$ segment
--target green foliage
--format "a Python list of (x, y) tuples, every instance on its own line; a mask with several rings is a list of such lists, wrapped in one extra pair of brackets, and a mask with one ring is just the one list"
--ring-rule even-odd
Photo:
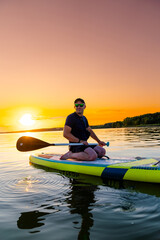
[(148, 124), (160, 124), (160, 112), (156, 112), (158, 113), (148, 114), (142, 115), (130, 118), (128, 118), (124, 119), (123, 124), (124, 127), (129, 126), (145, 125)]
[(108, 123), (104, 124), (104, 127), (108, 128), (113, 127), (111, 128), (128, 127), (137, 126), (142, 125), (140, 126), (145, 125), (160, 125), (160, 112), (155, 112), (157, 113), (150, 114), (146, 114), (138, 116), (132, 117), (128, 117), (123, 120), (124, 121), (119, 121), (111, 123)]

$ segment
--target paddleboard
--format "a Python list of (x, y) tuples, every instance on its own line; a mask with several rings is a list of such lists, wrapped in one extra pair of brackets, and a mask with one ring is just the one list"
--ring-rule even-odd
[(139, 160), (135, 159), (120, 158), (116, 159), (98, 159), (94, 161), (77, 161), (72, 159), (66, 160), (60, 160), (60, 155), (56, 155), (54, 154), (49, 157), (51, 158), (45, 158), (46, 154), (41, 154), (39, 155), (31, 155), (29, 159), (31, 163), (42, 166), (52, 168), (57, 170), (66, 171), (100, 177), (105, 180), (110, 179), (121, 181), (121, 180), (125, 180), (141, 182), (160, 183), (160, 171), (159, 160), (152, 158), (143, 159)]

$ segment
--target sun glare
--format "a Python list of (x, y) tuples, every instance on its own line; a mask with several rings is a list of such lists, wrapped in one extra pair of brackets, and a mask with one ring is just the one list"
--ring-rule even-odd
[(29, 113), (24, 114), (20, 119), (19, 122), (24, 126), (32, 126), (35, 122), (36, 121), (32, 119), (32, 115)]

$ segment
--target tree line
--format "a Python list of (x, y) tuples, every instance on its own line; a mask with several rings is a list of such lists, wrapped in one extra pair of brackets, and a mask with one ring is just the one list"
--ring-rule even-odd
[(146, 114), (138, 116), (132, 117), (128, 117), (126, 118), (122, 121), (118, 121), (104, 124), (104, 128), (113, 128), (128, 127), (137, 126), (154, 125), (160, 125), (160, 112), (155, 112), (157, 113), (150, 114)]

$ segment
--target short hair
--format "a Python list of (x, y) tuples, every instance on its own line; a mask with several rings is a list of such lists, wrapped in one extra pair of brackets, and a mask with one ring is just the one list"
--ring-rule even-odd
[(85, 101), (83, 99), (79, 98), (77, 98), (74, 102), (74, 104), (78, 102), (79, 101), (85, 104)]

